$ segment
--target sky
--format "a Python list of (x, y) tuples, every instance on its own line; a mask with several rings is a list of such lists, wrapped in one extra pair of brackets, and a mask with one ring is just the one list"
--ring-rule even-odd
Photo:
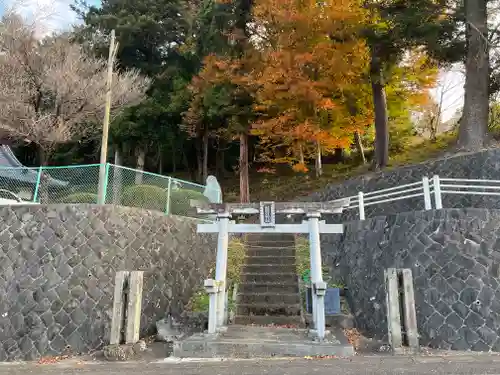
[[(14, 7), (25, 17), (36, 22), (38, 34), (43, 35), (49, 34), (54, 31), (67, 29), (78, 22), (76, 15), (70, 8), (70, 4), (74, 2), (73, 0), (0, 0), (0, 16), (8, 9)], [(442, 121), (446, 121), (452, 118), (455, 114), (463, 105), (463, 91), (464, 76), (459, 67), (441, 73), (438, 86), (434, 89), (430, 90), (431, 94), (438, 102), (442, 100)], [(87, 0), (87, 4), (94, 5), (100, 4), (100, 0)]]

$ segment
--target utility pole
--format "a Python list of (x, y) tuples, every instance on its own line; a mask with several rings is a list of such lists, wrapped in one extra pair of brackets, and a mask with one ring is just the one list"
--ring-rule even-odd
[(115, 30), (111, 30), (111, 35), (107, 71), (107, 82), (106, 89), (107, 87), (105, 109), (103, 124), (103, 128), (101, 146), (98, 193), (98, 204), (105, 204), (107, 185), (107, 157), (108, 141), (109, 127), (111, 103), (113, 70), (114, 60), (115, 60), (118, 44), (115, 44)]

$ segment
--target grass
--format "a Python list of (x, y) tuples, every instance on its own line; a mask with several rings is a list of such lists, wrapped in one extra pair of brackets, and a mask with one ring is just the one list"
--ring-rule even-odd
[[(244, 239), (234, 238), (229, 241), (228, 248), (227, 279), (230, 288), (229, 293), (229, 309), (231, 310), (234, 303), (231, 298), (232, 296), (232, 287), (236, 284), (240, 282), (241, 270), (245, 262), (246, 250)], [(194, 312), (207, 312), (209, 308), (209, 297), (203, 288), (194, 293), (187, 306), (187, 310)], [(215, 279), (215, 265), (214, 263), (211, 273), (211, 277)]]
[[(250, 176), (250, 196), (252, 201), (264, 201), (268, 200), (281, 201), (290, 201), (323, 189), (327, 185), (331, 183), (339, 183), (347, 179), (368, 173), (370, 168), (369, 164), (363, 166), (353, 161), (341, 164), (324, 164), (324, 174), (317, 179), (314, 175), (314, 170), (307, 173), (297, 173), (286, 167), (277, 168), (276, 174), (252, 172)], [(452, 133), (444, 133), (434, 142), (415, 137), (404, 150), (391, 157), (389, 164), (386, 170), (390, 170), (401, 166), (414, 164), (437, 158), (452, 146), (456, 139), (456, 135)], [(224, 202), (237, 202), (239, 198), (239, 179), (235, 176), (220, 181), (224, 191)]]

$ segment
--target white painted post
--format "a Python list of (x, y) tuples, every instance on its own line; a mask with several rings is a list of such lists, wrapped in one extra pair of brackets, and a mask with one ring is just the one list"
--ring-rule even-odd
[(307, 214), (309, 225), (310, 260), (311, 272), (311, 280), (313, 284), (312, 304), (314, 327), (317, 332), (319, 339), (323, 339), (325, 334), (325, 328), (324, 295), (323, 291), (326, 289), (326, 285), (323, 285), (321, 252), (320, 235), (320, 228), (319, 221), (321, 214), (317, 212)]
[(364, 196), (363, 192), (359, 192), (358, 195), (359, 214), (359, 219), (361, 220), (365, 220), (365, 213), (364, 200)]
[(217, 319), (217, 295), (218, 289), (217, 282), (212, 279), (207, 279), (204, 283), (205, 290), (209, 295), (209, 309), (208, 330), (208, 334), (212, 334), (216, 333)]
[(217, 215), (218, 227), (219, 230), (218, 235), (218, 239), (216, 263), (216, 271), (215, 278), (219, 285), (219, 290), (217, 293), (217, 327), (221, 327), (224, 325), (225, 309), (226, 304), (225, 301), (225, 295), (227, 267), (228, 248), (229, 236), (228, 229), (229, 231), (229, 220), (231, 216), (228, 212), (224, 212)]
[(425, 210), (429, 210), (432, 209), (431, 195), (430, 190), (429, 180), (427, 176), (426, 176), (422, 178), (423, 192), (424, 196), (424, 200)]
[(441, 193), (440, 180), (438, 175), (434, 175), (433, 178), (434, 195), (435, 203), (435, 208), (438, 209), (442, 209), (442, 198)]

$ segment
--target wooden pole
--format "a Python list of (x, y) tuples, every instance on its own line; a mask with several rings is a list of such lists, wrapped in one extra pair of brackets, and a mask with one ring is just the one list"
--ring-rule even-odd
[(99, 176), (98, 199), (99, 204), (104, 204), (106, 197), (106, 178), (107, 180), (106, 172), (107, 154), (109, 129), (110, 113), (112, 97), (112, 89), (113, 67), (118, 45), (115, 42), (115, 30), (112, 30), (109, 51), (107, 70), (107, 80), (106, 89), (107, 87), (105, 109), (103, 123), (103, 127), (100, 160)]

